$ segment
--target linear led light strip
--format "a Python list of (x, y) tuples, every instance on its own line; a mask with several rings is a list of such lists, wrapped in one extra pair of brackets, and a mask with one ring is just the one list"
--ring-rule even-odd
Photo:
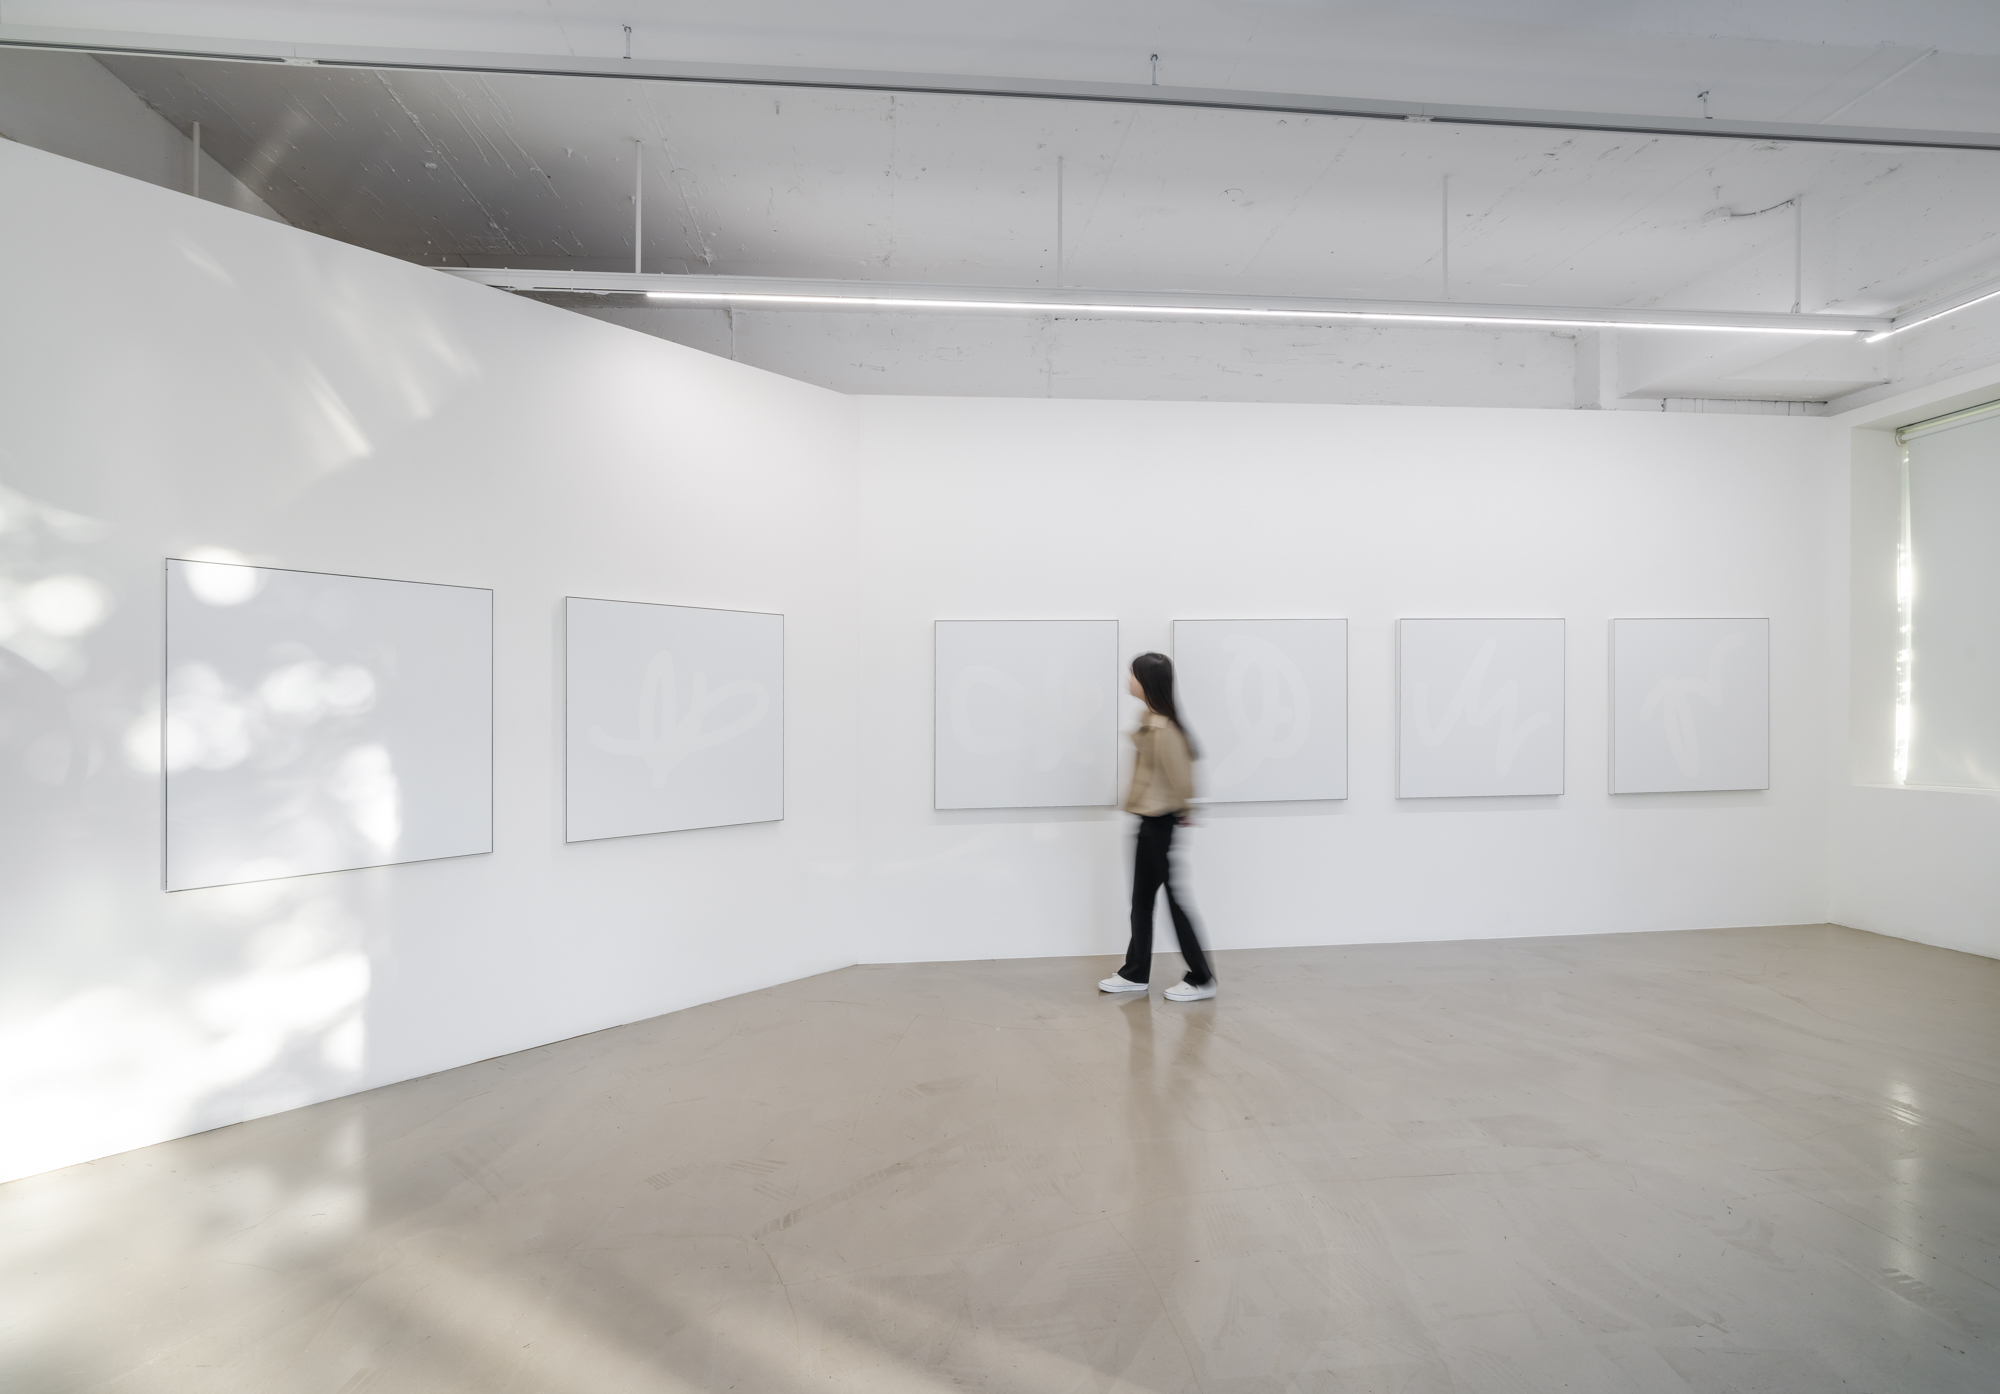
[(1072, 313), (1343, 320), (1540, 327), (1630, 328), (1852, 337), (1865, 331), (1851, 327), (1777, 326), (1679, 322), (1583, 316), (1535, 317), (1430, 310), (1376, 310), (1205, 305), (1142, 304), (929, 298), (821, 293), (780, 293), (719, 290), (645, 291), (647, 298), (677, 301), (801, 306), (941, 310), (985, 310), (1042, 313)]
[(1888, 328), (1869, 335), (1862, 342), (1873, 344), (1905, 331), (2000, 297), (2000, 284), (1988, 284), (1973, 288), (1956, 301), (1948, 300), (1938, 305), (1896, 317)]
[(535, 293), (647, 296), (667, 303), (775, 308), (982, 312), (1143, 317), (1228, 318), (1296, 323), (1313, 322), (1544, 328), (1642, 329), (1855, 337), (1892, 330), (1895, 320), (1879, 315), (1525, 305), (1442, 301), (1241, 296), (1172, 291), (1048, 290), (672, 273), (523, 270), (507, 268), (438, 268), (450, 275), (498, 288)]

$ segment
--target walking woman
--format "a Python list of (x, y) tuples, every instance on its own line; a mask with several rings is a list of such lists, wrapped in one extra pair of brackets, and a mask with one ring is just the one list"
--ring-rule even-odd
[(1131, 783), (1123, 808), (1139, 817), (1131, 915), (1131, 938), (1126, 961), (1117, 974), (1098, 983), (1102, 993), (1147, 992), (1151, 969), (1154, 909), (1157, 892), (1164, 890), (1187, 973), (1184, 981), (1165, 991), (1169, 1001), (1196, 1001), (1215, 997), (1214, 978), (1191, 917), (1175, 895), (1171, 875), (1171, 848), (1176, 827), (1186, 822), (1193, 792), (1193, 745), (1180, 722), (1175, 701), (1173, 664), (1164, 654), (1146, 653), (1133, 660), (1128, 687), (1132, 695), (1145, 701), (1147, 709), (1132, 737), (1136, 751)]

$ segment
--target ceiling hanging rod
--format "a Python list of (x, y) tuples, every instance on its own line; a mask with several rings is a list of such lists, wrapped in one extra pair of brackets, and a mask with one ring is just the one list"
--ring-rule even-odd
[(1151, 292), (932, 285), (744, 276), (458, 268), (438, 268), (457, 277), (504, 290), (548, 293), (640, 295), (669, 303), (769, 308), (997, 312), (1148, 317), (1261, 319), (1289, 321), (1484, 325), (1499, 328), (1624, 328), (1854, 337), (1885, 332), (1893, 323), (1887, 316), (1491, 304), (1411, 300), (1376, 300), (1227, 295), (1195, 292)]
[(1083, 102), (1627, 134), (1853, 145), (2000, 151), (2000, 133), (1833, 125), (1462, 105), (1274, 92), (1048, 79), (687, 62), (653, 59), (439, 51), (212, 39), (0, 24), (0, 46), (65, 50), (100, 54), (414, 71), (613, 78), (644, 81)]

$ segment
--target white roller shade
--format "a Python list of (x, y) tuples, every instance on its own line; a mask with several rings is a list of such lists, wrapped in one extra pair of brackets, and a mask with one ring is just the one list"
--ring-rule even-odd
[(1908, 466), (1909, 609), (1909, 721), (1906, 783), (2000, 790), (2000, 411), (1965, 414), (1904, 433)]

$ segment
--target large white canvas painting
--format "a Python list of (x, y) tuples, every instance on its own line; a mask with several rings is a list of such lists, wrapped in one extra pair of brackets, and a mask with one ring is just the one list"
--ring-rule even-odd
[(783, 817), (783, 617), (777, 614), (570, 597), (566, 602), (567, 841), (576, 841), (776, 820)]
[(1200, 781), (1204, 801), (1334, 800), (1347, 798), (1347, 622), (1342, 619), (1269, 619), (1265, 620), (1176, 620), (1173, 633), (1177, 704), (1202, 753)]
[(1564, 622), (1559, 619), (1403, 619), (1398, 627), (1399, 693), (1398, 792), (1404, 798), (1561, 794), (1565, 787)]
[(1057, 620), (1049, 621), (940, 621), (936, 623), (935, 716), (935, 806), (939, 809), (1082, 806), (1104, 806), (1115, 802), (1118, 694), (1121, 689), (1115, 620)]
[(1763, 619), (1666, 618), (1612, 620), (1612, 790), (1616, 793), (1673, 792), (1760, 789), (1769, 788), (1769, 620)]
[(167, 562), (163, 753), (165, 766), (165, 888), (174, 891), (492, 851), (493, 593), (485, 589), (173, 559)]

